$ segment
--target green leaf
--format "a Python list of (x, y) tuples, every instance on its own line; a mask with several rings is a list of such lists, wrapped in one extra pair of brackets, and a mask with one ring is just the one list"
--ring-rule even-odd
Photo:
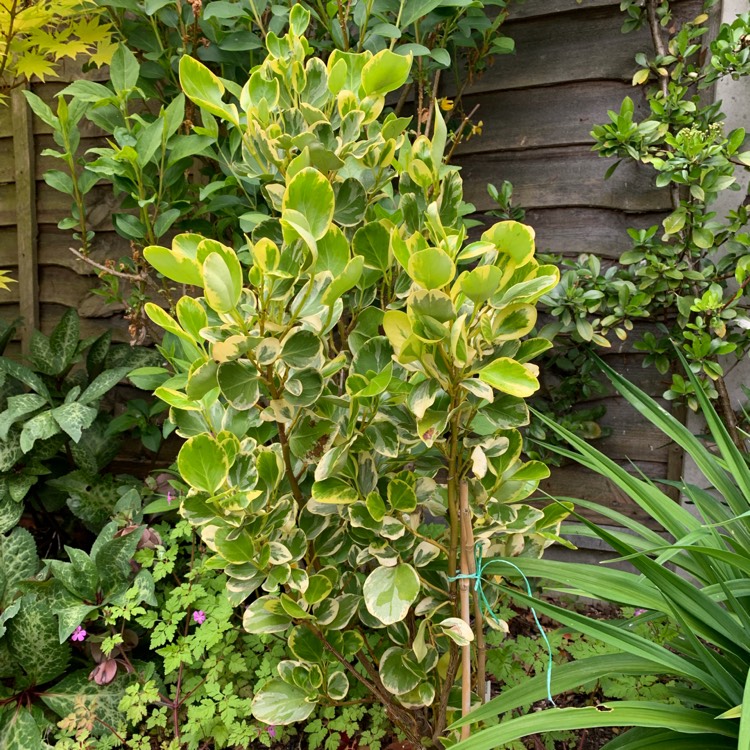
[(296, 658), (304, 662), (313, 663), (320, 663), (323, 661), (324, 651), (321, 641), (306, 626), (296, 626), (290, 632), (288, 638), (288, 643), (289, 649)]
[(275, 678), (268, 681), (255, 696), (252, 702), (251, 713), (258, 720), (265, 723), (275, 725), (285, 725), (303, 721), (308, 718), (315, 708), (316, 704), (308, 695), (306, 691), (296, 686)]
[(73, 402), (59, 406), (49, 412), (62, 430), (76, 443), (80, 440), (82, 431), (90, 426), (96, 418), (98, 413), (96, 409), (92, 407), (86, 406), (78, 402)]
[[(10, 534), (0, 537), (0, 567), (5, 579), (5, 587), (1, 593), (0, 608), (8, 607), (18, 592), (18, 583), (31, 578), (36, 575), (40, 568), (40, 564), (34, 540), (30, 533), (25, 529), (18, 527), (12, 530)], [(16, 504), (22, 508), (22, 504)]]
[(539, 371), (537, 366), (529, 363), (523, 364), (508, 357), (500, 357), (479, 371), (479, 378), (496, 389), (512, 396), (525, 398), (534, 394), (540, 387), (537, 377)]
[(504, 722), (497, 726), (473, 733), (470, 738), (453, 746), (457, 750), (491, 750), (506, 746), (513, 741), (536, 733), (603, 727), (631, 726), (665, 728), (686, 734), (699, 733), (732, 737), (738, 736), (736, 726), (730, 722), (719, 722), (709, 713), (676, 705), (642, 701), (612, 701), (600, 705), (578, 708), (553, 709), (541, 712), (536, 712)]
[(362, 88), (367, 96), (382, 96), (401, 87), (407, 80), (412, 64), (412, 55), (402, 56), (384, 48), (367, 62), (362, 69)]
[(408, 668), (404, 662), (410, 652), (398, 647), (391, 647), (382, 655), (379, 666), (379, 674), (384, 687), (391, 693), (395, 695), (403, 695), (415, 689), (424, 678)]
[(221, 364), (218, 370), (218, 381), (220, 389), (232, 407), (240, 411), (245, 411), (254, 407), (260, 397), (258, 374), (255, 368), (251, 363), (244, 360), (237, 360)]
[(481, 235), (481, 241), (491, 242), (499, 252), (508, 255), (518, 267), (525, 265), (533, 258), (535, 245), (535, 236), (532, 228), (519, 222), (513, 221), (504, 221), (496, 224)]
[(334, 183), (335, 205), (333, 220), (341, 226), (355, 226), (363, 220), (367, 204), (366, 200), (367, 196), (363, 184), (357, 179), (350, 176), (342, 182)]
[(21, 449), (24, 453), (28, 453), (33, 447), (37, 440), (44, 440), (57, 434), (60, 432), (60, 428), (51, 411), (45, 411), (35, 416), (25, 423), (22, 429), (20, 440)]
[(105, 685), (99, 685), (88, 677), (88, 670), (80, 670), (67, 675), (53, 687), (45, 690), (41, 697), (42, 701), (61, 718), (68, 716), (84, 707), (98, 718), (99, 728), (95, 734), (100, 734), (105, 726), (117, 726), (123, 721), (123, 716), (118, 707), (124, 696), (127, 687), (135, 681), (136, 675), (120, 672), (113, 681)]
[(229, 468), (229, 462), (226, 454), (219, 442), (208, 434), (200, 434), (189, 438), (179, 452), (177, 461), (179, 470), (182, 477), (189, 485), (195, 489), (213, 494), (220, 489), (227, 479)]
[(429, 13), (443, 4), (445, 0), (405, 0), (403, 4), (403, 9), (400, 21), (402, 29), (426, 17)]
[(68, 643), (59, 644), (57, 617), (49, 602), (31, 593), (22, 597), (19, 612), (8, 622), (7, 641), (11, 653), (21, 666), (24, 672), (37, 684), (43, 684), (62, 674), (67, 667), (70, 656), (70, 647)]
[(72, 363), (78, 349), (80, 330), (78, 313), (72, 309), (68, 309), (53, 330), (49, 340), (51, 349), (57, 364), (58, 372), (61, 372)]
[(741, 715), (737, 748), (750, 747), (750, 673), (749, 671), (745, 684), (743, 695), (743, 700), (741, 706)]
[(413, 253), (409, 258), (407, 272), (414, 281), (426, 290), (440, 289), (451, 282), (455, 274), (455, 265), (446, 252), (438, 248), (429, 248)]
[(358, 491), (342, 480), (334, 477), (315, 482), (312, 487), (312, 498), (319, 503), (340, 505), (354, 503), (359, 499)]
[(110, 78), (116, 92), (120, 94), (134, 88), (137, 84), (140, 71), (140, 67), (135, 56), (124, 44), (120, 44), (113, 54), (110, 66)]
[(195, 258), (186, 256), (175, 249), (171, 250), (164, 247), (151, 245), (145, 248), (143, 252), (145, 259), (160, 273), (167, 278), (178, 283), (191, 285), (203, 288), (203, 279), (201, 267)]
[[(24, 504), (21, 502), (17, 502), (7, 494), (0, 498), (0, 534), (4, 534), (17, 525), (24, 511)], [(2, 544), (0, 544), (0, 552), (2, 549)]]
[(313, 367), (321, 355), (322, 349), (322, 342), (312, 331), (306, 330), (298, 330), (284, 340), (280, 354), (282, 360), (291, 367), (298, 368)]
[(332, 306), (343, 294), (353, 288), (358, 282), (362, 274), (364, 266), (364, 258), (361, 256), (356, 256), (348, 261), (343, 272), (338, 276), (334, 280), (325, 291), (321, 300), (324, 305)]
[(399, 622), (405, 618), (411, 606), (416, 600), (420, 592), (420, 582), (415, 570), (408, 564), (401, 563), (393, 567), (379, 567), (369, 574), (364, 584), (363, 592), (366, 608), (371, 615), (384, 624), (389, 625)]
[(31, 712), (19, 705), (15, 705), (11, 710), (13, 714), (4, 722), (0, 723), (0, 747), (4, 750), (42, 750), (49, 745), (44, 744), (41, 732)]
[(237, 274), (233, 273), (225, 258), (217, 252), (211, 252), (204, 261), (202, 270), (205, 298), (209, 306), (218, 313), (228, 313), (236, 307), (239, 301), (242, 291), (241, 279), (238, 284)]
[[(663, 674), (663, 667), (655, 662), (625, 653), (617, 653), (590, 657), (555, 666), (551, 680), (551, 691), (553, 696), (572, 691), (586, 684), (612, 674), (637, 677)], [(474, 709), (470, 715), (455, 722), (453, 726), (457, 727), (467, 724), (484, 722), (547, 697), (547, 675), (543, 673), (530, 678), (511, 688), (507, 688), (499, 695), (484, 705)]]
[(308, 586), (302, 596), (308, 604), (316, 604), (326, 599), (331, 592), (333, 587), (331, 580), (327, 576), (320, 574), (314, 574), (308, 578)]
[(390, 234), (386, 228), (378, 222), (370, 222), (358, 229), (352, 240), (353, 254), (364, 257), (364, 267), (379, 271), (378, 277), (390, 267)]
[(679, 210), (674, 212), (664, 219), (663, 223), (664, 229), (666, 234), (674, 234), (680, 231), (684, 227), (686, 220), (686, 214), (685, 210)]
[(476, 304), (481, 304), (490, 298), (497, 290), (503, 274), (500, 268), (493, 266), (481, 266), (461, 276), (461, 289), (464, 294)]
[(349, 260), (349, 243), (341, 230), (333, 223), (324, 237), (317, 242), (318, 254), (315, 263), (315, 272), (330, 271), (334, 278), (343, 274)]
[(287, 184), (282, 203), (282, 217), (286, 218), (284, 213), (290, 210), (299, 213), (305, 218), (311, 234), (314, 240), (319, 240), (327, 233), (334, 215), (335, 205), (335, 198), (333, 188), (324, 175), (313, 167), (308, 167), (299, 171)]
[(77, 399), (78, 403), (85, 404), (98, 400), (107, 393), (125, 377), (130, 369), (129, 367), (107, 369), (95, 378)]
[(341, 671), (334, 671), (329, 674), (326, 689), (328, 696), (331, 700), (338, 701), (344, 700), (349, 690), (349, 681), (345, 672)]
[(13, 424), (35, 412), (48, 403), (44, 397), (34, 393), (10, 396), (7, 400), (7, 407), (5, 411), (0, 414), (0, 440), (7, 440), (9, 431)]
[(179, 68), (180, 84), (186, 96), (198, 106), (216, 116), (229, 121), (239, 128), (239, 118), (237, 109), (234, 104), (226, 104), (222, 99), (226, 89), (221, 80), (199, 61), (185, 55), (180, 59)]
[(19, 383), (27, 385), (34, 391), (45, 398), (51, 404), (51, 398), (48, 389), (40, 377), (30, 369), (5, 357), (0, 357), (0, 373), (4, 373), (16, 379)]
[(245, 611), (243, 618), (243, 627), (248, 633), (255, 634), (277, 633), (286, 631), (292, 622), (291, 618), (285, 614), (277, 612), (275, 607), (273, 612), (267, 608), (267, 604), (276, 601), (274, 597), (268, 596), (263, 596), (251, 603)]

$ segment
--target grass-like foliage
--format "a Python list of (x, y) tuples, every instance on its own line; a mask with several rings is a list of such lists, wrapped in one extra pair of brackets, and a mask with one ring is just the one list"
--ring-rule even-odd
[[(656, 674), (679, 679), (684, 687), (675, 693), (680, 699), (678, 706), (651, 700), (618, 701), (582, 709), (554, 709), (507, 720), (477, 733), (459, 746), (462, 750), (490, 750), (523, 736), (539, 732), (607, 726), (634, 727), (606, 745), (607, 750), (628, 750), (671, 747), (688, 748), (747, 748), (750, 741), (750, 647), (747, 636), (750, 619), (750, 469), (702, 389), (695, 388), (707, 424), (710, 444), (703, 442), (653, 400), (603, 363), (605, 373), (624, 398), (691, 456), (706, 479), (709, 490), (685, 484), (682, 491), (694, 504), (696, 515), (674, 501), (650, 481), (634, 476), (580, 439), (547, 419), (547, 424), (571, 445), (556, 450), (609, 479), (665, 529), (667, 537), (610, 509), (585, 503), (627, 530), (613, 533), (582, 518), (577, 532), (600, 537), (637, 569), (637, 574), (594, 565), (525, 560), (519, 563), (527, 575), (545, 578), (551, 591), (563, 591), (644, 609), (641, 620), (664, 615), (676, 625), (679, 635), (662, 646), (635, 634), (627, 624), (598, 621), (549, 603), (536, 602), (537, 608), (566, 625), (618, 648), (623, 653), (582, 660), (558, 668), (551, 684), (557, 694), (613, 672)], [(509, 690), (469, 716), (472, 723), (510, 712), (547, 694), (542, 678)], [(524, 595), (515, 593), (518, 601), (531, 601)]]

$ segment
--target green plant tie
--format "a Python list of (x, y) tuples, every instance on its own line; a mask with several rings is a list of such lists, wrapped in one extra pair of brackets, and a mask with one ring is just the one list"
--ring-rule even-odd
[[(474, 580), (474, 589), (477, 593), (481, 608), (501, 627), (502, 623), (493, 610), (483, 589), (483, 574), (493, 563), (510, 566), (518, 572), (525, 583), (528, 596), (533, 597), (531, 586), (529, 581), (521, 569), (511, 561), (495, 559), (485, 562), (481, 554), (481, 541), (475, 545), (475, 574), (460, 574), (448, 578), (449, 581), (468, 580)], [(535, 608), (529, 607), (540, 635), (545, 644), (548, 656), (546, 674), (547, 699), (552, 706), (557, 706), (552, 696), (551, 686), (553, 663), (552, 647), (544, 629), (539, 620)]]

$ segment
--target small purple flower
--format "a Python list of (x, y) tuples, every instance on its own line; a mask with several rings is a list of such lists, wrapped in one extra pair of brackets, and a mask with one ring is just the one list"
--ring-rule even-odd
[(171, 489), (167, 492), (167, 496), (166, 498), (168, 505), (172, 505), (171, 504), (175, 499), (172, 491)]
[(79, 625), (71, 635), (71, 640), (80, 642), (84, 640), (87, 635), (87, 631), (85, 630)]
[(198, 624), (203, 624), (206, 619), (206, 615), (204, 611), (200, 610), (196, 610), (198, 611), (194, 611), (192, 616), (194, 621)]
[(276, 729), (274, 725), (269, 725), (267, 729), (268, 735), (273, 738), (275, 738), (277, 734)]
[(647, 610), (642, 608), (638, 608), (634, 610), (634, 616), (639, 616), (645, 614), (646, 614)]

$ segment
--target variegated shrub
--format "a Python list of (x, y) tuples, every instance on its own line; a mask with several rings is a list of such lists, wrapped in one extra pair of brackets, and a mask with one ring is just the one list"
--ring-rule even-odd
[[(479, 642), (487, 613), (474, 619), (475, 636), (458, 605), (459, 547), (475, 536), (483, 555), (537, 555), (554, 540), (565, 510), (538, 510), (522, 503), (548, 473), (543, 463), (522, 461), (519, 428), (528, 421), (524, 399), (537, 389), (537, 367), (530, 361), (549, 346), (547, 340), (526, 337), (536, 324), (535, 301), (557, 283), (558, 271), (535, 261), (532, 229), (515, 222), (500, 222), (469, 244), (462, 218), (467, 211), (458, 170), (442, 163), (447, 132), (437, 109), (433, 138), (409, 139), (407, 119), (381, 115), (387, 94), (401, 86), (409, 75), (410, 59), (385, 50), (376, 55), (333, 52), (327, 65), (308, 55), (306, 11), (297, 5), (287, 37), (268, 36), (269, 57), (236, 92), (193, 59), (183, 58), (180, 69), (184, 92), (202, 112), (202, 134), (225, 127), (242, 147), (242, 172), (258, 178), (275, 212), (257, 226), (241, 252), (196, 235), (178, 235), (170, 248), (148, 247), (145, 258), (169, 280), (201, 289), (201, 297), (183, 296), (172, 315), (151, 304), (147, 314), (166, 332), (162, 348), (173, 369), (139, 373), (153, 378), (185, 443), (178, 457), (179, 472), (192, 489), (180, 507), (229, 577), (229, 597), (245, 608), (244, 627), (252, 633), (275, 633), (287, 639), (289, 657), (254, 698), (253, 715), (274, 725), (304, 720), (317, 704), (345, 701), (352, 682), (365, 687), (412, 742), (431, 743), (443, 734), (450, 712), (460, 709), (461, 692), (456, 687), (460, 648)], [(460, 532), (459, 501), (468, 489), (467, 530)], [(488, 581), (485, 590), (491, 603), (498, 597)]]

